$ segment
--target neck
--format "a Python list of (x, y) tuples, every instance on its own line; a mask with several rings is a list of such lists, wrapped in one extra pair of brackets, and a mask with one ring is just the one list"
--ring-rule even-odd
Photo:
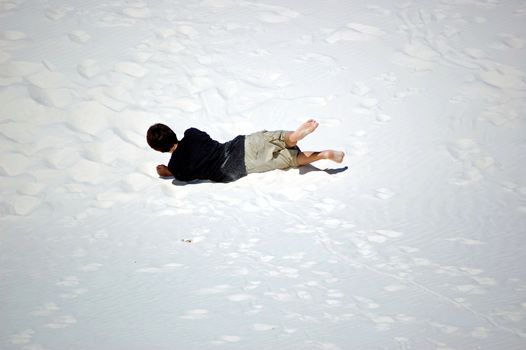
[(169, 153), (173, 153), (176, 149), (178, 145), (179, 144), (174, 144), (172, 148), (170, 149)]

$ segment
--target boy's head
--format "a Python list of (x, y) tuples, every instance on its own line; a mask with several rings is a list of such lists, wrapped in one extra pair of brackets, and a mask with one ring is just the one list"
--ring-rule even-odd
[(158, 123), (153, 125), (148, 129), (147, 134), (147, 141), (150, 147), (157, 151), (162, 152), (169, 152), (174, 145), (178, 143), (177, 135), (167, 126), (163, 124)]

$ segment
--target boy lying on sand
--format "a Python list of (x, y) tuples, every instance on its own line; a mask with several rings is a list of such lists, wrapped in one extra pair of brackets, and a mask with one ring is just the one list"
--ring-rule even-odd
[(323, 159), (328, 159), (338, 163), (343, 162), (344, 152), (332, 150), (301, 152), (296, 143), (312, 132), (318, 127), (318, 123), (311, 119), (302, 124), (294, 131), (263, 131), (247, 135), (241, 135), (225, 143), (220, 143), (210, 138), (208, 134), (195, 128), (191, 128), (185, 131), (183, 139), (179, 141), (175, 133), (167, 126), (163, 124), (152, 125), (147, 132), (147, 141), (151, 148), (160, 152), (168, 152), (172, 154), (168, 165), (157, 165), (157, 172), (161, 177), (172, 176), (181, 181), (202, 180), (210, 180), (216, 182), (231, 182), (252, 173), (259, 173), (277, 169), (285, 169), (305, 165)]

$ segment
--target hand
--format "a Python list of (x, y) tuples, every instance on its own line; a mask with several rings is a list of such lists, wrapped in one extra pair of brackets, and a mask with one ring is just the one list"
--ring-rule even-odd
[(173, 175), (170, 171), (167, 166), (163, 165), (157, 165), (156, 170), (159, 176), (164, 177), (168, 177), (173, 176)]

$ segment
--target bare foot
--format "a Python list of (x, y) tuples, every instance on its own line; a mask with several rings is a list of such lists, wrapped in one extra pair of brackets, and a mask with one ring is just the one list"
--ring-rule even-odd
[(295, 144), (302, 139), (311, 133), (318, 127), (319, 123), (317, 122), (313, 119), (309, 119), (309, 120), (300, 125), (296, 130), (289, 135), (289, 141), (293, 144)]
[(163, 165), (158, 165), (156, 168), (158, 175), (162, 177), (168, 177), (173, 176), (171, 172), (169, 170), (167, 166)]
[(322, 151), (321, 154), (324, 159), (328, 159), (333, 161), (337, 163), (341, 163), (343, 161), (345, 154), (345, 153), (341, 151), (329, 150), (325, 150), (327, 151)]

